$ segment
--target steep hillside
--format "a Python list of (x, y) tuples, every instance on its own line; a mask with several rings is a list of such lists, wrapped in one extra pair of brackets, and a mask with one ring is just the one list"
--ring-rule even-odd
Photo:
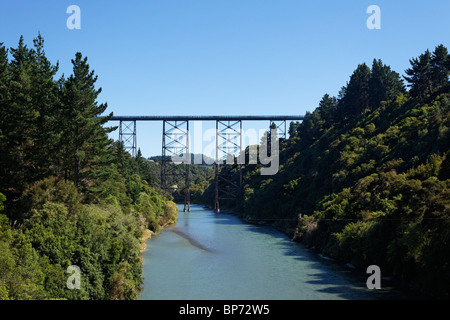
[[(235, 206), (244, 217), (270, 221), (298, 241), (302, 241), (326, 255), (346, 263), (351, 263), (362, 270), (373, 264), (379, 265), (384, 275), (391, 275), (406, 285), (440, 297), (449, 297), (450, 289), (450, 190), (450, 119), (449, 58), (446, 47), (440, 45), (432, 52), (428, 51), (411, 61), (411, 68), (405, 71), (406, 89), (400, 75), (378, 60), (374, 60), (371, 68), (364, 64), (359, 65), (337, 97), (324, 96), (318, 108), (301, 123), (291, 123), (289, 139), (282, 144), (280, 155), (280, 171), (274, 176), (259, 175), (261, 165), (244, 167), (244, 183), (241, 198), (227, 205)], [(225, 166), (220, 174), (232, 174), (233, 169)], [(205, 194), (211, 196), (212, 185)]]

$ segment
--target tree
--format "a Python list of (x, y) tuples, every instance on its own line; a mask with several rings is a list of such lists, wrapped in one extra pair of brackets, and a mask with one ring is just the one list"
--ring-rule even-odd
[(1, 193), (0, 194), (0, 212), (2, 212), (3, 211), (5, 207), (4, 206), (4, 202), (6, 201), (6, 197)]
[(59, 67), (58, 64), (52, 65), (45, 55), (44, 46), (44, 40), (40, 34), (33, 42), (35, 48), (32, 52), (31, 80), (33, 84), (30, 93), (34, 108), (36, 108), (37, 115), (35, 124), (36, 128), (33, 138), (34, 146), (31, 157), (36, 167), (36, 175), (32, 180), (33, 182), (43, 178), (54, 172), (55, 158), (53, 155), (57, 152), (60, 136), (60, 131), (57, 125), (57, 118), (59, 110), (59, 91), (58, 86), (54, 79)]
[(429, 49), (417, 58), (410, 59), (411, 68), (407, 69), (405, 72), (407, 76), (403, 76), (408, 83), (408, 87), (410, 87), (410, 92), (413, 97), (423, 97), (448, 86), (449, 81), (450, 69), (450, 60), (447, 48), (441, 44), (436, 47), (432, 54)]
[(350, 80), (346, 87), (344, 91), (345, 92), (339, 104), (339, 111), (345, 116), (349, 119), (353, 118), (364, 113), (369, 110), (369, 81), (371, 72), (369, 67), (364, 63), (359, 65), (350, 78)]
[(272, 133), (275, 133), (275, 139), (278, 139), (278, 132), (276, 124), (273, 121), (270, 126), (269, 131), (265, 132), (262, 138), (261, 139), (261, 146), (265, 146), (267, 149), (267, 156), (270, 157), (271, 155), (272, 149), (271, 151), (272, 141)]
[(109, 146), (111, 142), (106, 135), (114, 129), (112, 128), (103, 128), (103, 125), (112, 117), (112, 113), (102, 118), (98, 117), (107, 109), (107, 103), (98, 105), (97, 100), (98, 95), (101, 93), (101, 89), (95, 89), (95, 84), (98, 78), (90, 68), (87, 62), (87, 58), (83, 58), (81, 53), (77, 53), (75, 58), (72, 62), (73, 66), (73, 73), (65, 82), (62, 89), (62, 117), (61, 121), (62, 135), (62, 160), (65, 179), (72, 179), (77, 186), (82, 182), (83, 178), (87, 178), (89, 171), (95, 170), (96, 165), (103, 161), (112, 161), (112, 154)]
[(8, 51), (3, 45), (3, 43), (0, 43), (0, 151), (0, 163), (2, 164), (0, 167), (0, 190), (4, 189), (6, 181), (2, 181), (6, 176), (6, 168), (5, 163), (9, 162), (8, 157), (6, 140), (3, 131), (5, 127), (8, 109), (9, 99), (9, 80)]
[[(1, 114), (0, 121), (4, 118), (7, 110), (7, 105), (9, 98), (9, 94), (8, 90), (9, 84), (9, 78), (8, 55), (8, 51), (3, 45), (3, 43), (0, 43), (0, 108)], [(1, 124), (2, 124), (1, 128), (3, 128), (3, 123), (4, 122), (0, 122)]]
[(0, 106), (2, 114), (1, 126), (3, 138), (0, 144), (2, 152), (1, 161), (3, 170), (0, 180), (0, 188), (8, 188), (8, 198), (10, 202), (15, 202), (22, 192), (27, 186), (52, 173), (56, 157), (54, 152), (59, 141), (58, 129), (56, 125), (56, 117), (58, 110), (58, 87), (53, 78), (58, 70), (58, 66), (53, 66), (45, 56), (43, 39), (40, 34), (34, 41), (34, 49), (28, 49), (21, 37), (17, 48), (11, 48), (12, 60), (8, 65), (7, 52), (4, 48), (0, 48)]
[(297, 122), (292, 122), (294, 121), (290, 122), (288, 132), (290, 138), (292, 137), (296, 137), (298, 134), (298, 128), (300, 124), (297, 120)]
[(389, 66), (383, 64), (379, 58), (378, 60), (374, 59), (372, 67), (371, 74), (369, 82), (370, 100), (370, 107), (372, 111), (380, 106), (381, 101), (390, 101), (394, 99), (401, 94), (405, 92), (404, 84), (400, 76), (397, 72), (391, 70)]
[(329, 94), (325, 94), (319, 103), (319, 108), (318, 108), (321, 118), (325, 123), (326, 127), (330, 127), (335, 120), (336, 116), (337, 108), (337, 100), (335, 97), (331, 97)]
[(447, 48), (441, 44), (436, 47), (431, 58), (432, 72), (432, 79), (433, 85), (436, 89), (441, 88), (447, 85), (449, 81), (449, 77), (450, 71), (449, 66), (450, 60)]
[[(33, 138), (36, 130), (35, 121), (37, 116), (37, 112), (32, 102), (31, 92), (32, 88), (31, 72), (32, 64), (32, 51), (28, 49), (24, 42), (23, 37), (21, 37), (17, 48), (11, 48), (12, 58), (8, 66), (7, 71), (5, 71), (5, 49), (2, 50), (2, 57), (3, 81), (2, 108), (2, 133), (4, 136), (4, 141), (2, 144), (2, 163), (3, 171), (1, 188), (7, 189), (6, 194), (9, 201), (13, 201), (19, 197), (26, 185), (35, 174), (35, 169), (34, 165), (30, 159), (34, 145)], [(5, 91), (5, 81), (9, 91)]]
[[(34, 48), (28, 49), (21, 37), (17, 48), (11, 48), (12, 59), (8, 62), (8, 50), (0, 43), (0, 273), (0, 299), (50, 299), (55, 298), (78, 299), (136, 298), (142, 285), (140, 251), (141, 230), (150, 224), (156, 229), (176, 220), (176, 207), (141, 178), (149, 175), (149, 167), (139, 150), (136, 160), (124, 150), (122, 142), (115, 147), (107, 136), (111, 129), (102, 127), (112, 116), (98, 117), (106, 110), (107, 104), (97, 105), (97, 98), (101, 91), (95, 89), (96, 76), (79, 52), (73, 61), (74, 73), (67, 80), (63, 77), (55, 81), (58, 65), (52, 65), (45, 55), (43, 38), (39, 35), (34, 41)], [(66, 290), (66, 267), (77, 264), (83, 272), (81, 290)], [(63, 170), (66, 178), (68, 182), (61, 179)], [(7, 216), (2, 213), (6, 208)], [(145, 200), (145, 209), (141, 204)]]
[(432, 70), (432, 65), (431, 61), (432, 59), (430, 50), (426, 50), (426, 52), (422, 54), (417, 58), (410, 59), (411, 68), (405, 70), (406, 76), (403, 78), (409, 83), (407, 87), (410, 87), (410, 94), (414, 97), (423, 97), (429, 94), (433, 91)]

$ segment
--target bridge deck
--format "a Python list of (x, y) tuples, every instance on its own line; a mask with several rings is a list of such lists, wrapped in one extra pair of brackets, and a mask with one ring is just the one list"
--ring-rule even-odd
[(246, 116), (228, 115), (223, 115), (221, 116), (114, 116), (109, 120), (114, 121), (242, 121), (262, 121), (266, 120), (279, 121), (289, 120), (294, 121), (300, 121), (305, 119), (305, 116), (299, 115), (255, 115), (251, 116), (245, 115)]

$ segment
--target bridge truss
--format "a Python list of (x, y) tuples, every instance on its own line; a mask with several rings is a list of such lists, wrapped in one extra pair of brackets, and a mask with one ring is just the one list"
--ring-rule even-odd
[(136, 120), (120, 120), (119, 131), (119, 141), (123, 143), (124, 149), (129, 152), (132, 156), (132, 157), (136, 157), (137, 153), (137, 149)]
[[(189, 145), (189, 121), (216, 121), (215, 191), (214, 208), (216, 213), (220, 212), (220, 200), (235, 200), (242, 188), (242, 166), (245, 161), (245, 151), (243, 147), (242, 121), (269, 121), (269, 126), (276, 128), (281, 142), (287, 138), (286, 121), (299, 121), (304, 120), (305, 116), (297, 116), (287, 115), (285, 116), (113, 116), (109, 121), (119, 121), (119, 141), (123, 142), (125, 150), (129, 151), (134, 158), (137, 154), (137, 121), (162, 121), (163, 125), (162, 142), (161, 185), (162, 190), (175, 193), (175, 200), (184, 200), (184, 212), (190, 211), (190, 173), (191, 157)], [(229, 176), (220, 175), (220, 166), (233, 165), (237, 166), (237, 174)], [(169, 166), (171, 162), (177, 165)]]
[[(190, 162), (189, 141), (189, 121), (173, 121), (163, 120), (163, 127), (162, 153), (161, 172), (161, 187), (163, 190), (175, 192), (175, 200), (179, 200), (180, 195), (183, 195), (184, 203), (184, 212), (190, 211), (190, 191), (189, 166)], [(168, 166), (172, 161), (177, 166)], [(184, 166), (183, 170), (178, 170), (179, 166)]]
[[(215, 192), (214, 209), (216, 213), (220, 212), (220, 200), (233, 200), (237, 198), (238, 194), (242, 187), (242, 164), (244, 161), (239, 161), (240, 157), (244, 156), (245, 161), (245, 154), (243, 151), (242, 130), (242, 120), (230, 120), (226, 121), (216, 120), (216, 151), (215, 174)], [(235, 160), (238, 160), (237, 163), (239, 174), (238, 179), (234, 176), (228, 177), (219, 174), (220, 165), (235, 164)], [(238, 159), (234, 159), (237, 155)]]

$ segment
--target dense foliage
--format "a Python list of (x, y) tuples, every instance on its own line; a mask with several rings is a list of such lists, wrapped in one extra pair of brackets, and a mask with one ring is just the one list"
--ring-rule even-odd
[[(111, 114), (101, 118), (108, 105), (96, 103), (101, 90), (95, 88), (96, 76), (80, 52), (73, 58), (73, 74), (66, 78), (55, 79), (59, 65), (52, 65), (45, 56), (43, 38), (39, 35), (34, 41), (34, 48), (28, 48), (21, 37), (17, 48), (6, 49), (0, 42), (0, 274), (0, 299), (137, 299), (142, 284), (141, 243), (144, 230), (158, 231), (161, 227), (176, 221), (177, 208), (168, 196), (163, 196), (152, 183), (151, 175), (142, 157), (133, 158), (124, 150), (122, 143), (110, 141), (107, 134), (115, 128), (104, 128)], [(70, 290), (67, 285), (69, 266), (79, 266), (81, 274), (81, 289)]]
[[(259, 174), (261, 166), (247, 165), (244, 169), (244, 182), (241, 196), (234, 204), (247, 218), (271, 221), (295, 239), (314, 247), (322, 253), (345, 263), (351, 263), (362, 270), (373, 264), (380, 265), (383, 275), (392, 276), (403, 284), (441, 298), (450, 297), (450, 130), (450, 87), (449, 83), (450, 59), (446, 48), (440, 44), (433, 52), (427, 51), (418, 57), (410, 60), (411, 68), (405, 71), (406, 89), (402, 78), (379, 60), (374, 60), (371, 69), (365, 64), (359, 65), (337, 97), (325, 95), (317, 108), (301, 123), (291, 123), (289, 130), (290, 138), (282, 144), (280, 155), (281, 169), (277, 175), (264, 177)], [(236, 168), (224, 167), (221, 174), (230, 175), (236, 174)], [(212, 203), (210, 187), (206, 193), (208, 203)]]

